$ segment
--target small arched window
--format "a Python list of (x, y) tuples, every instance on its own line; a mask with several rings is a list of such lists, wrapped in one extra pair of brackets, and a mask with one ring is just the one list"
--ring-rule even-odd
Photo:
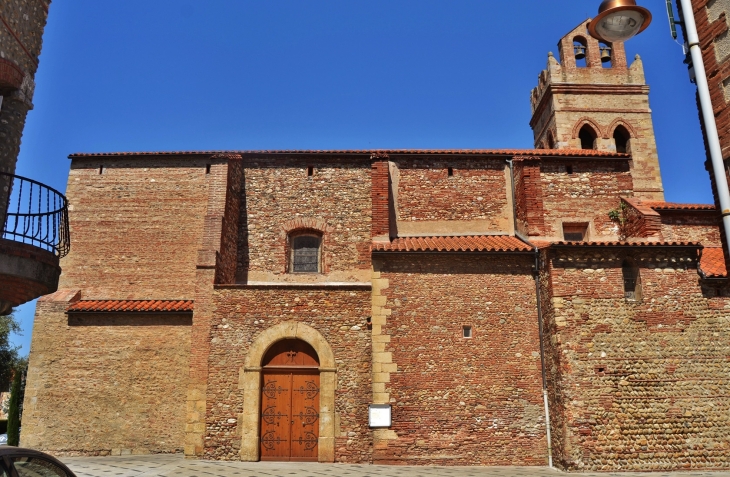
[(552, 132), (549, 131), (547, 137), (547, 145), (548, 149), (553, 149), (555, 146), (555, 144)]
[(321, 268), (321, 249), (322, 237), (312, 232), (304, 232), (295, 234), (290, 236), (290, 265), (289, 270), (293, 273), (319, 273)]
[(579, 137), (581, 144), (581, 149), (596, 149), (596, 141), (597, 135), (593, 128), (586, 123), (579, 131)]
[(576, 37), (573, 42), (574, 46), (574, 54), (577, 67), (586, 67), (587, 65), (586, 56), (587, 58), (587, 42), (585, 38), (581, 37)]
[(622, 271), (624, 290), (624, 299), (632, 301), (641, 301), (641, 285), (639, 269), (631, 259), (625, 259), (622, 264)]
[(615, 142), (616, 152), (622, 153), (626, 153), (630, 152), (630, 135), (624, 126), (618, 125), (614, 131), (613, 137)]

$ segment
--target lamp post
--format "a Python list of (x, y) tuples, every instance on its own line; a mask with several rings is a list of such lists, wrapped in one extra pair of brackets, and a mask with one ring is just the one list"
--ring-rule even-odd
[[(722, 217), (723, 227), (726, 239), (726, 257), (730, 257), (730, 195), (714, 113), (695, 21), (691, 3), (691, 0), (679, 0), (684, 18), (684, 29), (695, 73), (695, 78), (708, 145)], [(599, 7), (599, 14), (588, 26), (589, 32), (593, 37), (603, 41), (625, 41), (644, 30), (651, 22), (651, 14), (647, 9), (637, 6), (635, 0), (604, 0)]]

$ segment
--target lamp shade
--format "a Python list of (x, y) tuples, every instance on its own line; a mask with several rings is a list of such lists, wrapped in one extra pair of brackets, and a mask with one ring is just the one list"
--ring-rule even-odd
[(652, 18), (650, 11), (642, 7), (636, 5), (635, 0), (606, 0), (601, 3), (598, 16), (589, 23), (588, 28), (590, 35), (600, 40), (608, 42), (619, 42), (628, 40), (648, 27)]

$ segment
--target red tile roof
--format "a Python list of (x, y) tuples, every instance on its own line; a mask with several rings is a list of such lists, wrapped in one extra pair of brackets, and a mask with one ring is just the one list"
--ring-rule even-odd
[(533, 248), (516, 237), (503, 235), (492, 235), (488, 236), (446, 236), (424, 237), (405, 237), (397, 238), (390, 242), (373, 242), (372, 251), (409, 252), (430, 252), (434, 251), (445, 252), (480, 252), (484, 251), (505, 252), (531, 252)]
[(648, 241), (587, 241), (583, 242), (579, 241), (571, 241), (569, 242), (561, 241), (551, 243), (554, 246), (587, 247), (623, 247), (642, 246), (646, 247), (655, 246), (668, 247), (666, 246), (687, 247), (703, 247), (699, 242), (670, 242)]
[(708, 278), (727, 278), (727, 273), (726, 266), (722, 247), (705, 247), (702, 251), (700, 263), (700, 269), (704, 276)]
[(78, 153), (69, 154), (69, 158), (116, 156), (147, 156), (170, 155), (199, 155), (232, 154), (251, 155), (274, 154), (281, 155), (304, 154), (343, 155), (347, 154), (370, 155), (377, 153), (411, 155), (488, 155), (511, 156), (549, 156), (629, 158), (627, 154), (604, 151), (577, 149), (445, 149), (441, 150), (435, 149), (399, 149), (371, 150), (250, 150), (228, 151), (196, 151), (122, 152)]
[(645, 206), (647, 206), (655, 210), (691, 210), (714, 211), (716, 210), (715, 206), (711, 204), (695, 204), (677, 203), (658, 201), (649, 201), (643, 200), (639, 202)]
[(67, 311), (70, 312), (192, 312), (194, 308), (194, 302), (191, 300), (82, 300), (72, 304)]

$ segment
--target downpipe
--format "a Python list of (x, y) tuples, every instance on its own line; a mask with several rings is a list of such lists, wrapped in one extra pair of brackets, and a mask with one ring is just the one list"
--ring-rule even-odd
[(551, 431), (547, 384), (546, 375), (546, 369), (544, 343), (543, 317), (541, 305), (540, 274), (540, 269), (539, 250), (535, 246), (535, 255), (534, 276), (536, 292), (537, 307), (539, 331), (540, 352), (541, 362), (541, 367), (544, 408), (546, 421), (546, 429), (548, 453), (548, 463), (550, 468), (553, 468), (552, 450), (551, 441)]

